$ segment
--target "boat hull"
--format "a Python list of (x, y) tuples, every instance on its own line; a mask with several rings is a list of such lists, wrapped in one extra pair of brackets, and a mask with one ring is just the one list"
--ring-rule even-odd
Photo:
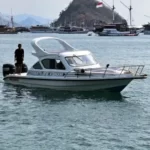
[(140, 34), (136, 33), (135, 34), (133, 33), (134, 34), (129, 33), (98, 33), (99, 36), (138, 36)]
[(70, 32), (64, 31), (60, 31), (57, 33), (62, 34), (86, 34), (90, 31), (68, 31)]
[(44, 31), (40, 30), (42, 31), (38, 30), (30, 30), (31, 33), (59, 33), (57, 31), (47, 30)]
[(144, 30), (144, 35), (150, 35), (150, 30)]
[(40, 31), (36, 30), (30, 30), (31, 33), (53, 33), (66, 34), (86, 34), (90, 31), (75, 31), (73, 32), (69, 31), (71, 32), (63, 31), (54, 31), (50, 30), (42, 31), (38, 30)]
[(68, 91), (105, 91), (111, 91), (120, 92), (133, 80), (132, 78), (128, 79), (129, 78), (119, 79), (104, 79), (86, 80), (76, 80), (64, 79), (60, 80), (48, 79), (44, 79), (26, 78), (22, 78), (10, 77), (12, 78), (7, 77), (3, 80), (5, 80), (5, 83), (7, 83), (15, 85), (20, 85), (30, 87), (48, 88), (50, 89)]
[(19, 32), (15, 31), (13, 32), (0, 32), (0, 34), (17, 34)]

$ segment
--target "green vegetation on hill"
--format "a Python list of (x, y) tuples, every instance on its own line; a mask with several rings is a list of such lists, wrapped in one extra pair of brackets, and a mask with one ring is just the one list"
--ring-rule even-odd
[[(96, 8), (96, 4), (99, 2), (95, 0), (73, 0), (66, 9), (61, 12), (58, 19), (54, 22), (55, 26), (65, 25), (70, 24), (79, 26), (84, 25), (89, 27), (93, 26), (94, 23), (112, 23), (113, 13), (112, 14), (112, 9), (104, 5), (104, 6), (100, 8)], [(123, 17), (122, 18), (119, 14), (115, 12), (115, 23), (119, 23), (126, 22)]]

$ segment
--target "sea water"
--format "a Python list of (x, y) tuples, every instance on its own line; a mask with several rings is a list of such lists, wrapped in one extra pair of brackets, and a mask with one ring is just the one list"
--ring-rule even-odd
[[(133, 81), (120, 93), (112, 93), (94, 92), (90, 93), (74, 92), (64, 92), (44, 89), (28, 88), (17, 86), (7, 85), (3, 83), (3, 79), (2, 70), (0, 74), (0, 150), (146, 150), (150, 149), (150, 80), (149, 76), (150, 72), (150, 37), (142, 34), (136, 37), (100, 37), (95, 35), (91, 36), (87, 36), (86, 34), (75, 35), (43, 34), (20, 33), (15, 35), (0, 35), (0, 68), (5, 63), (14, 63), (14, 52), (17, 47), (18, 43), (21, 43), (25, 52), (25, 62), (30, 68), (38, 59), (30, 54), (33, 50), (30, 43), (33, 38), (44, 36), (54, 36), (65, 40), (77, 49), (90, 50), (102, 66), (106, 66), (108, 63), (110, 66), (131, 65), (145, 65), (144, 73), (148, 74), (148, 78), (144, 80), (137, 80)], [(60, 48), (57, 44), (46, 41), (42, 43), (46, 50), (51, 48), (57, 50)]]

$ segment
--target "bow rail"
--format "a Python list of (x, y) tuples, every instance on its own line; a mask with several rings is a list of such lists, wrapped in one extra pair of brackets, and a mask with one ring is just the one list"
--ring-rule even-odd
[(109, 67), (109, 65), (106, 65), (106, 67), (95, 69), (74, 69), (75, 72), (68, 72), (64, 74), (64, 77), (71, 77), (76, 76), (77, 78), (85, 76), (90, 78), (94, 76), (102, 76), (100, 77), (105, 78), (109, 76), (107, 75), (112, 75), (113, 77), (113, 75), (118, 78), (120, 77), (120, 79), (122, 75), (131, 74), (133, 78), (134, 77), (145, 76), (147, 75), (142, 74), (143, 70), (145, 66), (143, 65), (127, 65), (120, 67)]

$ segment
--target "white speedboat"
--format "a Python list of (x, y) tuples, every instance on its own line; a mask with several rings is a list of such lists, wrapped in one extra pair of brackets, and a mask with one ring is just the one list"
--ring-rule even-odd
[(54, 28), (47, 26), (38, 25), (36, 26), (30, 26), (32, 27), (28, 30), (32, 33), (57, 33), (57, 30)]
[[(113, 67), (109, 67), (109, 63), (106, 67), (102, 67), (95, 59), (90, 51), (84, 50), (77, 50), (64, 41), (60, 39), (52, 37), (40, 37), (32, 40), (31, 44), (35, 51), (36, 52), (31, 53), (38, 58), (38, 61), (28, 70), (26, 65), (23, 66), (23, 70), (21, 74), (16, 74), (14, 70), (15, 70), (15, 66), (10, 64), (3, 64), (3, 71), (4, 79), (5, 83), (16, 85), (21, 85), (29, 87), (37, 87), (48, 88), (57, 90), (78, 91), (94, 91), (98, 90), (103, 91), (101, 90), (121, 92), (133, 79), (145, 79), (146, 77), (142, 72), (144, 67), (143, 65), (133, 66)], [(45, 50), (39, 46), (38, 42), (42, 40), (49, 40), (55, 40), (59, 42), (63, 46), (64, 50), (55, 52), (56, 51), (49, 51)], [(134, 72), (131, 70), (135, 69)]]

